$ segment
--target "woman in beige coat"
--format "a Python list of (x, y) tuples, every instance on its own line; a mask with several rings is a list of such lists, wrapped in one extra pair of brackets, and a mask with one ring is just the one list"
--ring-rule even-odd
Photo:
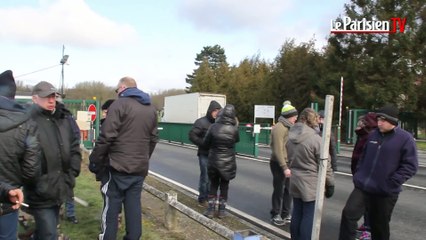
[[(321, 138), (314, 129), (318, 127), (318, 115), (312, 108), (305, 108), (299, 116), (299, 121), (289, 130), (289, 139), (286, 146), (291, 170), (292, 174), (290, 178), (290, 193), (293, 197), (293, 206), (292, 219), (290, 229), (292, 240), (307, 240), (311, 239), (314, 212), (315, 208), (316, 192), (318, 177), (318, 173), (320, 157)], [(326, 197), (332, 197), (334, 190), (334, 180), (330, 162), (327, 166), (326, 189)]]

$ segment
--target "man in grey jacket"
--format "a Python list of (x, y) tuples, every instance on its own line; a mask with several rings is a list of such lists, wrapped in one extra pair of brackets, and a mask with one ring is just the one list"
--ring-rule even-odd
[(140, 239), (142, 234), (141, 203), (141, 195), (143, 182), (148, 172), (149, 160), (153, 152), (158, 141), (157, 120), (156, 108), (152, 105), (148, 94), (138, 89), (136, 82), (133, 78), (127, 77), (120, 79), (116, 90), (118, 97), (108, 109), (108, 116), (103, 123), (99, 138), (90, 157), (91, 167), (91, 171), (95, 173), (99, 170), (105, 172), (101, 177), (101, 191), (104, 201), (104, 205), (102, 214), (101, 231), (98, 239), (117, 239), (118, 215), (121, 211), (121, 207), (124, 203), (126, 230), (126, 234), (123, 239), (135, 240)]

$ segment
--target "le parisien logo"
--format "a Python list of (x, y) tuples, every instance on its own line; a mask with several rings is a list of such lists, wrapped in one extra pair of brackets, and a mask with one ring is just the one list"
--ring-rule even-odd
[(384, 33), (393, 34), (398, 32), (403, 33), (405, 30), (406, 18), (394, 17), (390, 18), (390, 20), (380, 21), (382, 20), (370, 20), (363, 18), (360, 20), (356, 19), (352, 19), (349, 17), (343, 17), (342, 19), (336, 20), (331, 20), (331, 33), (339, 34), (346, 33), (362, 34), (369, 33)]

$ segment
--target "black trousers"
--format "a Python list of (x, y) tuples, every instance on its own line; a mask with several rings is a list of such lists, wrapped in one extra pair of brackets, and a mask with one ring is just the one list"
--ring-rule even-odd
[(391, 220), (391, 216), (395, 205), (398, 199), (398, 195), (394, 196), (380, 196), (369, 194), (365, 194), (365, 198), (367, 209), (369, 213), (370, 222), (371, 228), (371, 235), (373, 240), (386, 240), (390, 239), (390, 229), (389, 224)]
[(228, 198), (229, 180), (222, 178), (220, 173), (217, 169), (213, 168), (209, 168), (208, 174), (210, 182), (210, 186), (209, 197), (217, 197), (217, 192), (220, 187), (220, 191), (219, 198), (225, 200), (226, 202)]
[(390, 237), (390, 230), (389, 225), (394, 207), (398, 199), (398, 195), (394, 196), (383, 196), (371, 194), (364, 192), (359, 189), (355, 188), (349, 197), (342, 212), (341, 222), (340, 227), (339, 240), (351, 240), (355, 239), (357, 225), (357, 221), (363, 216), (365, 211), (369, 213), (368, 215), (370, 224), (372, 239), (375, 240), (388, 240)]
[(271, 213), (272, 217), (279, 214), (284, 218), (288, 217), (291, 212), (292, 198), (289, 192), (289, 185), (290, 179), (285, 177), (283, 170), (279, 163), (275, 161), (270, 161), (270, 168), (273, 178), (272, 206)]
[(341, 219), (339, 236), (339, 240), (354, 240), (356, 236), (356, 232), (358, 225), (358, 221), (364, 214), (366, 207), (364, 196), (363, 192), (359, 189), (355, 188), (350, 195), (342, 211)]

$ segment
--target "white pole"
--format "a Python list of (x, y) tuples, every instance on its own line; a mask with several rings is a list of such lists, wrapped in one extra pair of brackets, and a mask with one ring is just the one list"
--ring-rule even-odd
[(338, 126), (341, 127), (342, 111), (343, 94), (343, 87), (344, 83), (343, 76), (341, 76), (340, 87), (340, 92), (339, 109), (339, 117)]
[(322, 137), (322, 142), (321, 146), (319, 167), (318, 174), (317, 190), (316, 194), (315, 211), (314, 216), (313, 229), (311, 237), (312, 240), (318, 240), (320, 233), (321, 219), (322, 215), (324, 198), (325, 184), (326, 179), (327, 169), (329, 159), (329, 148), (330, 142), (331, 128), (333, 109), (334, 96), (327, 94), (325, 102), (325, 116)]
[(343, 108), (342, 110), (343, 96), (343, 87), (344, 83), (343, 76), (341, 76), (340, 87), (340, 92), (339, 109), (339, 117), (337, 131), (337, 153), (340, 153), (341, 137), (341, 124), (342, 114)]

